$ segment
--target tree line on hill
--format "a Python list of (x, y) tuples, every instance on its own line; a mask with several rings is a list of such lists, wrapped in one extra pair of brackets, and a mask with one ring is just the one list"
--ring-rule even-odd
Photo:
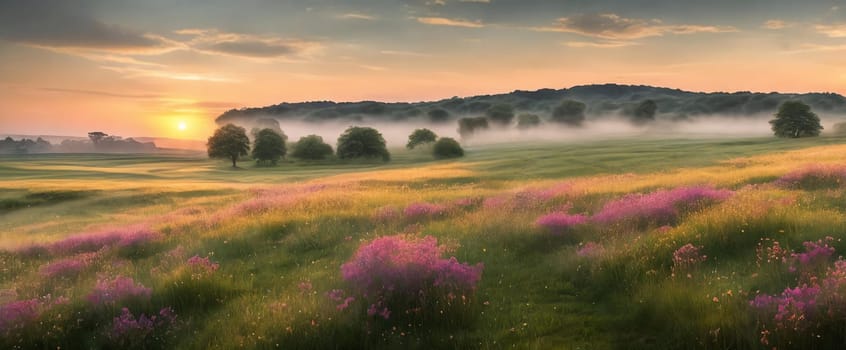
[[(217, 129), (207, 142), (207, 151), (210, 158), (225, 159), (231, 161), (233, 167), (237, 167), (237, 161), (243, 157), (250, 156), (259, 165), (275, 165), (288, 154), (287, 137), (275, 121), (267, 120), (260, 123), (261, 126), (252, 128), (249, 137), (245, 128), (232, 124), (227, 124)], [(318, 135), (303, 136), (291, 146), (293, 150), (290, 154), (293, 158), (310, 161), (327, 159), (334, 156), (341, 160), (354, 159), (379, 159), (385, 162), (389, 161), (391, 157), (382, 134), (374, 128), (353, 126), (347, 129), (338, 137), (336, 151)], [(432, 155), (437, 159), (463, 157), (464, 151), (456, 140), (446, 137), (439, 137), (430, 129), (416, 129), (409, 137), (407, 148), (411, 150), (423, 145), (432, 144)]]
[(15, 140), (11, 137), (7, 137), (0, 141), (0, 154), (26, 154), (49, 153), (153, 153), (159, 150), (153, 142), (140, 142), (130, 138), (125, 139), (119, 136), (108, 134), (98, 131), (88, 133), (88, 140), (76, 140), (68, 139), (64, 140), (58, 144), (53, 144), (39, 136), (35, 141), (26, 137), (19, 140)]
[[(658, 87), (606, 84), (579, 86), (561, 90), (545, 89), (534, 91), (516, 91), (505, 94), (476, 96), (463, 98), (454, 97), (437, 101), (409, 103), (387, 103), (371, 101), (337, 103), (329, 101), (294, 103), (282, 103), (266, 107), (234, 109), (224, 113), (215, 120), (221, 125), (227, 123), (239, 123), (248, 124), (254, 120), (268, 117), (280, 120), (299, 120), (312, 122), (341, 121), (359, 122), (365, 119), (378, 122), (398, 122), (409, 121), (439, 123), (454, 123), (463, 118), (477, 118), (485, 115), (491, 123), (503, 124), (510, 114), (517, 115), (517, 125), (524, 127), (534, 125), (536, 120), (543, 118), (568, 124), (579, 124), (585, 120), (615, 116), (626, 118), (637, 124), (644, 123), (657, 119), (682, 120), (711, 115), (732, 116), (753, 116), (769, 114), (785, 101), (795, 100), (802, 101), (818, 111), (836, 114), (846, 114), (846, 97), (831, 93), (812, 93), (802, 94), (735, 92), (698, 93)], [(479, 124), (479, 120), (466, 122)]]

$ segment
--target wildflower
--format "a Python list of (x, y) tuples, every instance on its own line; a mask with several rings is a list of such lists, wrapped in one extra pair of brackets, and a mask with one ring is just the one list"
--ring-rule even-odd
[(93, 291), (87, 297), (90, 302), (95, 305), (108, 304), (113, 304), (120, 300), (131, 298), (135, 298), (147, 300), (150, 298), (152, 290), (139, 283), (137, 285), (131, 277), (116, 276), (113, 280), (102, 279), (98, 280)]
[(556, 212), (542, 216), (536, 220), (536, 225), (542, 227), (555, 234), (560, 234), (571, 231), (577, 226), (585, 224), (587, 221), (587, 216), (579, 214), (577, 215), (572, 215), (560, 212)]
[(641, 224), (651, 223), (665, 225), (674, 223), (678, 216), (680, 209), (690, 210), (709, 202), (719, 202), (731, 196), (734, 192), (727, 190), (720, 190), (709, 187), (702, 186), (698, 187), (682, 187), (670, 190), (662, 190), (646, 194), (629, 194), (619, 199), (607, 203), (598, 213), (593, 216), (592, 220), (599, 223), (608, 224), (629, 220)]
[(702, 262), (707, 261), (707, 256), (700, 253), (700, 248), (688, 243), (675, 251), (673, 255), (673, 272), (690, 269)]

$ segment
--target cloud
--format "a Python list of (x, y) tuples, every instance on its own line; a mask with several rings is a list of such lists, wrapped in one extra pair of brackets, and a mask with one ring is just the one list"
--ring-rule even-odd
[(122, 74), (128, 78), (134, 78), (143, 77), (164, 79), (182, 81), (201, 81), (208, 82), (229, 83), (238, 82), (238, 80), (218, 75), (202, 73), (194, 73), (174, 71), (165, 69), (153, 69), (134, 67), (102, 66), (101, 68)]
[(829, 37), (834, 38), (842, 38), (846, 37), (846, 24), (835, 24), (831, 25), (817, 25), (814, 27), (818, 33), (823, 34)]
[(57, 88), (47, 87), (43, 87), (38, 89), (41, 90), (51, 92), (67, 93), (71, 94), (92, 95), (96, 96), (120, 98), (133, 99), (158, 99), (163, 97), (163, 95), (153, 94), (131, 94), (117, 93), (102, 91), (95, 90), (75, 89)]
[(57, 1), (5, 0), (0, 3), (0, 39), (26, 45), (48, 48), (79, 49), (147, 54), (158, 53), (175, 49), (174, 43), (165, 38), (147, 33), (143, 33), (118, 25), (105, 23), (90, 16), (78, 2)]
[(370, 15), (369, 15), (358, 13), (344, 13), (346, 14), (341, 14), (335, 17), (342, 19), (363, 20), (370, 21), (378, 19), (377, 17)]
[(771, 19), (766, 21), (762, 24), (761, 28), (773, 30), (777, 30), (782, 29), (788, 26), (788, 25), (785, 21), (777, 19)]
[(563, 44), (566, 46), (574, 48), (617, 48), (638, 45), (637, 43), (628, 41), (598, 41), (594, 42), (584, 41), (570, 41)]
[(458, 27), (473, 28), (480, 28), (485, 27), (483, 23), (476, 21), (471, 21), (463, 19), (453, 19), (441, 17), (418, 17), (417, 20), (420, 23), (431, 25), (448, 26)]
[(409, 51), (387, 50), (383, 50), (378, 53), (385, 55), (399, 56), (416, 57), (428, 57), (432, 55), (417, 52)]
[(191, 49), (208, 54), (219, 54), (250, 58), (267, 59), (287, 57), (302, 55), (321, 47), (319, 43), (295, 39), (286, 39), (248, 34), (228, 33), (212, 29), (185, 29), (174, 32), (177, 34), (191, 36), (190, 40), (186, 41), (185, 45)]
[(555, 25), (542, 27), (533, 27), (532, 30), (546, 32), (561, 32), (574, 33), (587, 36), (613, 40), (630, 39), (635, 39), (673, 34), (715, 33), (732, 32), (738, 31), (735, 27), (719, 26), (691, 25), (686, 24), (680, 25), (665, 25), (662, 21), (654, 19), (650, 20), (622, 17), (616, 14), (608, 13), (601, 14), (582, 14), (569, 17), (559, 18)]

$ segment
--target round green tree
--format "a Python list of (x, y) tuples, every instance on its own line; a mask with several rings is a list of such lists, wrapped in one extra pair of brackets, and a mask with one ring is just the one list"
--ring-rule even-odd
[(586, 105), (582, 102), (571, 100), (565, 100), (559, 105), (553, 111), (551, 120), (557, 122), (565, 124), (569, 126), (581, 126), (585, 119), (585, 115)]
[(258, 131), (255, 135), (255, 139), (252, 152), (252, 156), (259, 164), (268, 162), (275, 165), (280, 158), (284, 157), (287, 151), (285, 141), (286, 143), (287, 138), (284, 134), (269, 128), (265, 128)]
[(300, 138), (295, 145), (291, 155), (296, 158), (311, 160), (317, 160), (324, 159), (334, 153), (332, 147), (324, 142), (323, 138), (317, 135), (309, 135)]
[(246, 134), (246, 130), (242, 127), (237, 126), (233, 124), (226, 124), (215, 131), (214, 135), (209, 138), (207, 144), (207, 150), (210, 158), (219, 158), (231, 160), (233, 168), (237, 166), (236, 163), (239, 157), (248, 155), (249, 149), (249, 139)]
[(814, 136), (818, 136), (823, 128), (820, 123), (820, 119), (816, 114), (812, 112), (810, 106), (800, 101), (786, 101), (780, 105), (778, 112), (775, 115), (775, 119), (769, 121), (775, 136), (781, 137), (794, 138)]
[(385, 141), (382, 135), (375, 129), (368, 127), (358, 127), (354, 126), (349, 128), (339, 137), (337, 147), (337, 156), (341, 159), (366, 158), (380, 158), (384, 161), (390, 161), (390, 154), (387, 149)]
[(409, 140), (405, 148), (414, 149), (416, 146), (428, 143), (432, 143), (436, 141), (437, 135), (432, 131), (423, 127), (422, 129), (416, 129), (413, 133), (409, 135)]
[(433, 154), (435, 158), (440, 159), (453, 158), (464, 157), (464, 151), (457, 141), (451, 138), (444, 137), (439, 139), (434, 145), (433, 150)]

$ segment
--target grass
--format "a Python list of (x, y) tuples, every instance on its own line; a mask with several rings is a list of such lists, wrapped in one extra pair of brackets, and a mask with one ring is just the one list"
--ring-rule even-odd
[[(394, 149), (391, 162), (286, 162), (272, 169), (242, 162), (240, 170), (201, 157), (124, 155), (42, 155), (1, 157), (0, 166), (0, 305), (37, 298), (38, 310), (32, 318), (16, 317), (12, 326), (4, 325), (0, 308), (0, 346), (7, 348), (84, 348), (113, 346), (147, 348), (471, 348), (475, 349), (762, 348), (761, 330), (778, 330), (750, 309), (748, 302), (760, 292), (776, 294), (799, 283), (786, 266), (761, 267), (756, 257), (762, 239), (777, 240), (792, 252), (802, 252), (802, 243), (831, 236), (838, 255), (846, 249), (846, 216), (843, 212), (844, 186), (784, 188), (773, 183), (781, 175), (812, 164), (844, 164), (844, 138), (829, 137), (810, 139), (615, 140), (586, 143), (516, 144), (467, 148), (467, 157), (454, 161), (435, 161), (425, 153)], [(387, 320), (369, 316), (361, 299), (342, 311), (325, 295), (333, 289), (351, 290), (339, 271), (363, 243), (397, 233), (434, 237), (460, 262), (484, 264), (483, 278), (457, 311), (438, 316), (444, 295), (427, 302), (427, 317), (398, 323), (400, 313)], [(557, 235), (535, 225), (537, 218), (555, 211), (594, 216), (606, 203), (625, 194), (705, 184), (734, 191), (729, 199), (681, 210), (671, 226), (659, 227), (644, 219), (640, 224), (587, 222)], [(157, 236), (125, 247), (115, 242), (85, 256), (91, 264), (78, 272), (51, 278), (42, 274), (48, 263), (81, 256), (51, 248), (66, 237), (129, 226), (150, 228)], [(152, 290), (149, 299), (120, 301), (106, 307), (94, 307), (85, 299), (99, 279), (128, 276)], [(112, 327), (123, 305), (136, 314), (154, 315), (163, 307), (174, 307), (177, 323), (157, 326), (118, 342)], [(821, 320), (824, 343), (802, 333), (784, 333), (774, 341), (823, 348), (846, 336), (837, 321)], [(688, 243), (700, 248), (708, 259), (683, 271), (673, 265), (675, 250)], [(409, 219), (401, 211), (411, 203), (442, 204), (446, 211)], [(186, 263), (194, 255), (220, 265), (209, 271)], [(596, 255), (583, 256), (578, 251), (589, 241), (602, 247)], [(373, 215), (383, 207), (394, 207), (399, 215), (377, 220)]]

